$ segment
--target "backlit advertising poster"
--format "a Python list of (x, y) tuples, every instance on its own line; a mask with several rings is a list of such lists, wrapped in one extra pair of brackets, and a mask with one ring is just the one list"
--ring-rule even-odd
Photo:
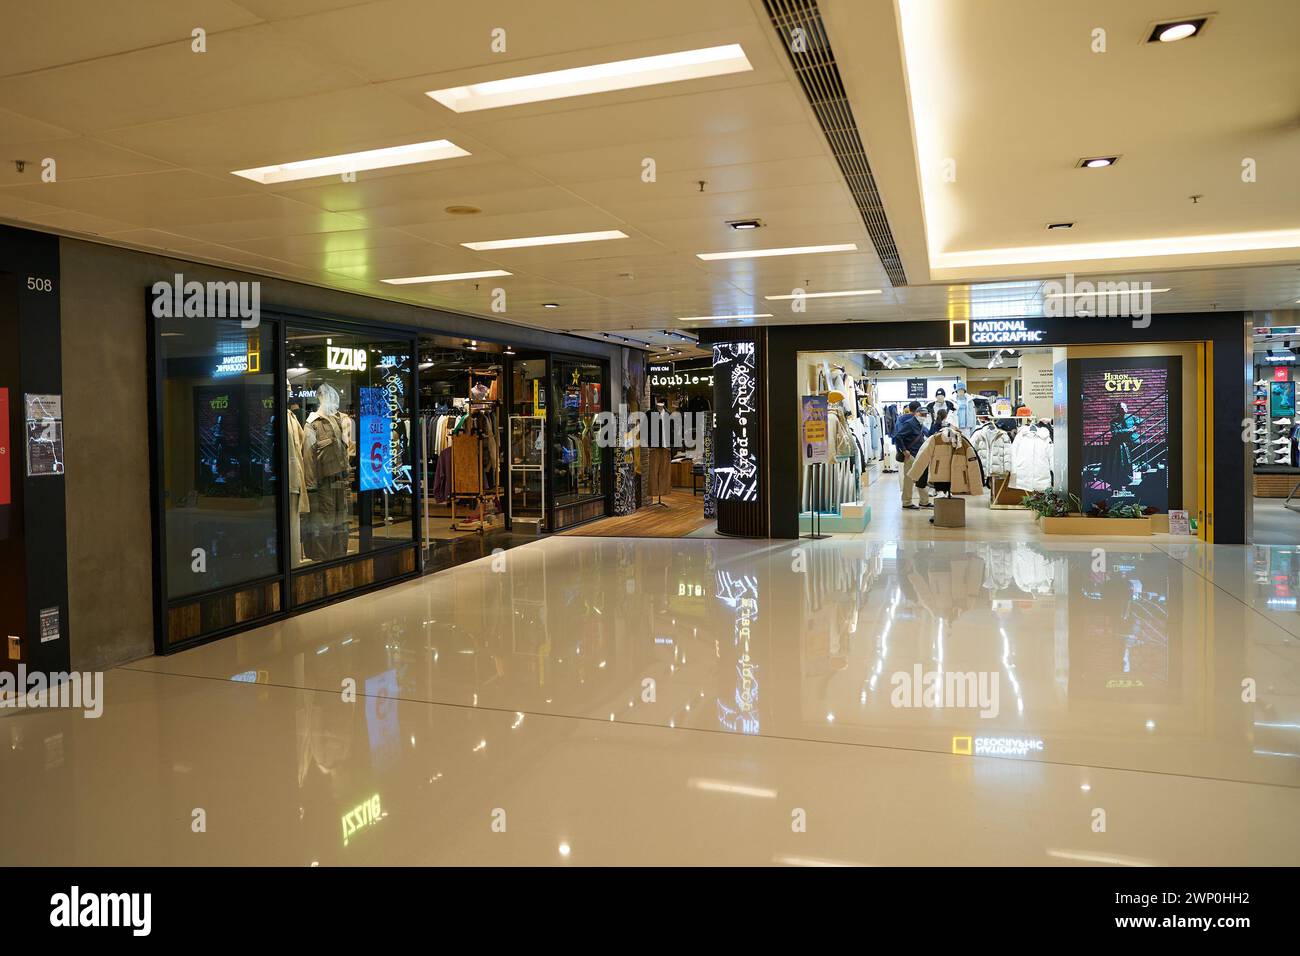
[(360, 391), (359, 490), (363, 492), (383, 489), (390, 485), (391, 454), (390, 449), (392, 423), (386, 389), (379, 387), (360, 387)]
[(828, 417), (828, 401), (825, 396), (807, 395), (801, 397), (801, 419), (803, 435), (803, 459), (806, 464), (829, 462), (827, 421)]
[(9, 388), (0, 388), (0, 507), (11, 504), (10, 470), (11, 466), (9, 404)]
[[(758, 402), (758, 386), (755, 342), (715, 342), (713, 372), (715, 379), (715, 392), (721, 395), (715, 418), (714, 454), (718, 501), (758, 501), (759, 462), (757, 458)], [(718, 381), (725, 386), (718, 392)]]
[(1083, 466), (1080, 498), (1085, 515), (1099, 501), (1111, 508), (1134, 504), (1164, 512), (1182, 503), (1171, 499), (1181, 495), (1179, 469), (1181, 450), (1177, 395), (1181, 371), (1178, 357), (1154, 357), (1137, 359), (1082, 359), (1071, 362), (1071, 378), (1077, 370), (1077, 384), (1072, 389), (1082, 400), (1077, 404)]
[(1289, 381), (1281, 382), (1271, 382), (1270, 411), (1272, 418), (1293, 418), (1295, 414), (1295, 383)]

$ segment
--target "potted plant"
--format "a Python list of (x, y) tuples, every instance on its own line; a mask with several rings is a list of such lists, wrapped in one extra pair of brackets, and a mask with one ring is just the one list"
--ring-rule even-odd
[(1094, 504), (1085, 515), (1078, 497), (1054, 488), (1027, 494), (1022, 503), (1034, 512), (1043, 533), (1058, 534), (1148, 536), (1152, 533), (1151, 515), (1155, 513), (1155, 508), (1144, 508), (1138, 503), (1113, 506), (1104, 501)]

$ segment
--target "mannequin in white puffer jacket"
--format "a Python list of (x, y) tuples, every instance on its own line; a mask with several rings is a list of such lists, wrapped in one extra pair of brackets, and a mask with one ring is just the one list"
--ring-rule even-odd
[(1046, 429), (1021, 426), (1012, 444), (1011, 478), (1009, 483), (1012, 488), (1029, 491), (1043, 491), (1050, 487), (1052, 482), (1053, 452), (1052, 441)]
[(986, 425), (976, 430), (970, 438), (980, 458), (985, 475), (1005, 475), (1011, 471), (1012, 459), (1012, 442), (1008, 433), (994, 425)]

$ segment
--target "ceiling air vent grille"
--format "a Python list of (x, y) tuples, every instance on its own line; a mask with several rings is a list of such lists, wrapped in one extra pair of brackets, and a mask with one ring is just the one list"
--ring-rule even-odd
[(795, 72), (841, 169), (878, 256), (891, 283), (896, 287), (907, 286), (907, 279), (856, 124), (815, 0), (764, 0), (764, 5), (786, 51)]

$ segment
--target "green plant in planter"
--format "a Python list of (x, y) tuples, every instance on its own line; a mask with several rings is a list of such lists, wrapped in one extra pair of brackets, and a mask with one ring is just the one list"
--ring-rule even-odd
[(1140, 518), (1156, 513), (1156, 509), (1152, 507), (1144, 507), (1138, 503), (1133, 503), (1111, 507), (1104, 500), (1096, 502), (1089, 510), (1088, 517), (1129, 519)]
[(1024, 506), (1035, 513), (1036, 520), (1046, 517), (1066, 517), (1081, 510), (1081, 503), (1077, 497), (1059, 490), (1050, 488), (1043, 491), (1027, 493), (1021, 501)]

